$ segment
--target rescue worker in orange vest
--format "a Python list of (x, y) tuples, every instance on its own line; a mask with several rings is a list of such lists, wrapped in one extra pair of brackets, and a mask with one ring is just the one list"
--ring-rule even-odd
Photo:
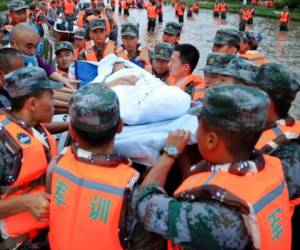
[(42, 124), (50, 122), (54, 111), (53, 102), (53, 90), (63, 88), (62, 84), (48, 80), (45, 72), (39, 68), (28, 67), (18, 69), (5, 76), (5, 88), (8, 92), (12, 107), (10, 111), (1, 110), (0, 115), (1, 138), (0, 142), (1, 188), (0, 216), (2, 225), (1, 230), (1, 241), (0, 245), (1, 249), (47, 249), (45, 245), (45, 233), (48, 223), (50, 196), (45, 191), (45, 176), (48, 163), (56, 154), (56, 141)]
[(115, 12), (115, 7), (116, 5), (115, 0), (111, 0), (110, 2), (110, 6), (112, 10), (112, 12)]
[(258, 65), (261, 65), (267, 63), (271, 61), (266, 56), (260, 52), (257, 51), (259, 44), (262, 40), (263, 39), (262, 35), (258, 32), (251, 31), (247, 31), (243, 34), (243, 38), (241, 44), (239, 53), (241, 54), (241, 57), (245, 58)]
[(106, 56), (115, 52), (115, 43), (107, 38), (108, 34), (107, 33), (106, 21), (105, 19), (101, 19), (95, 18), (97, 19), (92, 20), (90, 24), (90, 36), (91, 40), (86, 43), (86, 49), (80, 53), (79, 60), (82, 60), (98, 62), (99, 61)]
[(66, 78), (75, 79), (75, 77), (73, 73), (71, 77), (71, 67), (72, 69), (71, 65), (75, 63), (75, 58), (74, 51), (72, 43), (71, 43), (67, 41), (59, 41), (54, 44), (55, 52), (56, 58), (55, 56), (56, 64), (56, 71), (61, 75)]
[(67, 24), (67, 30), (69, 31), (73, 31), (73, 25), (75, 10), (75, 5), (73, 1), (74, 0), (65, 0), (64, 5), (63, 3), (63, 8), (65, 17)]
[(218, 0), (216, 0), (213, 7), (213, 17), (215, 18), (219, 18), (220, 12), (220, 5)]
[(291, 18), (289, 12), (288, 6), (285, 6), (282, 13), (281, 14), (279, 22), (280, 22), (280, 31), (288, 31), (288, 24)]
[(192, 74), (198, 63), (200, 56), (199, 52), (196, 47), (190, 44), (182, 44), (175, 46), (175, 47), (171, 57), (169, 68), (170, 75), (167, 80), (167, 84), (176, 86), (184, 91), (191, 96), (193, 101), (201, 101), (198, 99), (203, 99), (204, 95), (204, 83), (202, 77), (198, 75)]
[(158, 21), (160, 24), (163, 23), (163, 4), (161, 0), (159, 0), (156, 5), (157, 13), (158, 17)]
[(118, 48), (117, 48), (115, 52), (117, 56), (121, 57), (128, 60), (137, 65), (145, 69), (150, 72), (152, 72), (152, 68), (150, 60), (150, 51), (146, 48), (142, 47), (139, 43), (139, 25), (128, 22), (127, 23), (121, 25), (121, 35), (122, 45)]
[(164, 30), (163, 31), (162, 40), (164, 43), (168, 43), (174, 45), (179, 45), (181, 31), (182, 29), (182, 25), (178, 23), (174, 22), (168, 22), (165, 26)]
[(156, 24), (157, 13), (157, 9), (155, 0), (151, 0), (149, 5), (146, 7), (148, 19), (148, 24), (147, 31), (150, 32), (150, 31), (154, 32)]
[(67, 250), (80, 250), (109, 249), (113, 250), (132, 249), (164, 249), (165, 243), (163, 239), (144, 230), (130, 207), (133, 192), (139, 178), (139, 173), (131, 166), (131, 162), (128, 158), (114, 152), (115, 135), (122, 131), (123, 125), (120, 115), (119, 99), (113, 91), (98, 83), (92, 83), (79, 89), (71, 99), (69, 111), (71, 125), (70, 132), (73, 142), (64, 152), (50, 163), (48, 174), (49, 189), (54, 198), (50, 205), (49, 238), (50, 246), (52, 250), (62, 249)]
[(27, 22), (28, 15), (27, 10), (28, 12), (28, 5), (26, 5), (24, 1), (20, 0), (12, 0), (14, 1), (10, 1), (7, 6), (9, 11), (8, 15), (10, 23), (4, 28), (9, 31), (11, 30), (13, 26), (17, 25), (18, 23)]
[(215, 36), (213, 40), (212, 52), (217, 52), (227, 54), (237, 54), (239, 51), (242, 37), (242, 33), (235, 29), (230, 28), (226, 28), (224, 29), (220, 29), (217, 31)]
[(255, 9), (254, 5), (251, 5), (248, 9), (248, 19), (247, 24), (251, 25), (253, 24), (253, 20), (255, 13)]
[(245, 31), (247, 23), (249, 18), (247, 6), (245, 5), (243, 5), (240, 10), (239, 17), (240, 17), (239, 28), (240, 31)]
[(300, 178), (299, 174), (300, 168), (300, 122), (291, 117), (288, 113), (292, 103), (297, 93), (300, 89), (300, 76), (293, 71), (288, 66), (278, 63), (273, 62), (262, 65), (258, 73), (255, 78), (255, 86), (266, 92), (271, 100), (271, 105), (269, 110), (267, 126), (256, 146), (261, 152), (277, 157), (281, 160), (286, 182), (288, 187), (290, 203), (292, 210), (295, 209), (292, 219), (293, 231), (293, 240), (292, 249), (299, 249), (300, 245), (300, 241), (298, 236), (300, 231)]
[(118, 0), (118, 13), (121, 14), (122, 12), (122, 0)]
[(85, 29), (79, 29), (81, 28), (77, 29), (74, 35), (74, 48), (75, 46), (74, 52), (74, 56), (75, 60), (78, 60), (79, 56), (81, 52), (81, 51), (85, 50), (85, 47), (87, 40), (86, 38), (87, 34)]
[(185, 4), (182, 0), (181, 3), (180, 1), (177, 7), (178, 22), (181, 23), (185, 22), (184, 21), (184, 18)]
[(193, 4), (191, 4), (188, 6), (187, 13), (187, 17), (192, 17), (193, 16), (193, 12), (194, 8)]
[(220, 4), (221, 19), (226, 20), (227, 16), (228, 6), (225, 2), (226, 1), (222, 0)]
[(114, 13), (110, 7), (108, 6), (106, 7), (105, 8), (105, 13), (104, 17), (106, 17), (106, 20), (108, 24), (107, 27), (109, 28), (110, 32), (109, 36), (110, 40), (114, 41), (117, 45), (118, 39), (118, 26), (117, 21), (115, 17)]
[(175, 249), (179, 245), (184, 249), (290, 249), (291, 237), (291, 227), (288, 195), (281, 164), (279, 159), (253, 151), (255, 145), (266, 123), (266, 119), (269, 106), (269, 98), (263, 91), (250, 87), (231, 84), (211, 87), (207, 90), (203, 106), (197, 106), (191, 109), (189, 113), (198, 116), (199, 123), (197, 133), (198, 148), (204, 160), (191, 167), (188, 176), (174, 193), (174, 198), (168, 196), (163, 188), (169, 172), (176, 159), (183, 151), (190, 137), (190, 131), (178, 130), (169, 134), (164, 151), (156, 166), (152, 168), (135, 194), (137, 198), (133, 204), (139, 216), (149, 231), (155, 232), (171, 240), (169, 249)]
[(123, 12), (124, 16), (127, 16), (128, 18), (129, 14), (129, 6), (130, 4), (128, 0), (123, 0), (122, 3)]
[(47, 20), (49, 24), (53, 26), (58, 16), (58, 11), (57, 4), (55, 0), (52, 0), (50, 3), (50, 9), (49, 7), (46, 17), (47, 15)]
[(199, 14), (200, 4), (201, 6), (200, 1), (197, 1), (193, 3), (192, 8), (193, 6), (193, 11), (195, 14)]
[(169, 64), (174, 48), (174, 46), (170, 44), (166, 43), (159, 43), (155, 45), (154, 51), (151, 58), (152, 60), (152, 74), (163, 81), (164, 82), (166, 82), (169, 76)]

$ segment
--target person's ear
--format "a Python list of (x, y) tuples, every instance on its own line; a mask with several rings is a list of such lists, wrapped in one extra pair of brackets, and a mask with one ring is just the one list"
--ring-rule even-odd
[(206, 141), (207, 149), (209, 149), (211, 151), (215, 150), (218, 146), (219, 142), (219, 138), (217, 134), (213, 132), (207, 132), (209, 133), (207, 137), (206, 136)]
[(36, 112), (38, 103), (37, 104), (37, 99), (34, 97), (30, 97), (25, 101), (25, 105), (24, 105), (26, 109), (31, 111), (32, 112)]
[(118, 134), (122, 132), (123, 131), (124, 123), (122, 119), (120, 119), (117, 129), (117, 131), (116, 131)]

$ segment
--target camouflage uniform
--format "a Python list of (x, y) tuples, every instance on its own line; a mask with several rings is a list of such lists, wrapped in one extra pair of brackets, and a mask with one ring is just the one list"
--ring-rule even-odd
[[(156, 44), (153, 52), (151, 58), (153, 60), (161, 60), (169, 62), (171, 60), (171, 56), (173, 52), (174, 48), (174, 46), (170, 44), (166, 43), (160, 43)], [(169, 71), (166, 72), (160, 75), (156, 72), (154, 68), (152, 68), (153, 74), (154, 75), (159, 78), (163, 81), (166, 82), (166, 81), (169, 76)]]
[(59, 51), (64, 50), (68, 50), (74, 52), (73, 46), (72, 43), (71, 43), (67, 41), (60, 41), (56, 42), (54, 46), (55, 52), (56, 55)]
[(245, 41), (253, 46), (258, 46), (261, 41), (263, 40), (263, 35), (262, 37), (261, 33), (252, 31), (245, 31), (245, 33), (243, 35), (243, 41)]
[[(120, 114), (119, 101), (117, 95), (110, 89), (98, 83), (91, 83), (79, 89), (73, 96), (70, 101), (69, 113), (70, 117), (70, 122), (72, 126), (81, 131), (95, 133), (104, 133), (117, 125), (120, 120)], [(128, 203), (127, 203), (124, 214), (125, 218), (120, 219), (126, 221), (125, 225), (128, 239), (129, 249), (144, 249), (146, 250), (165, 249), (165, 240), (155, 234), (145, 231), (140, 221), (135, 216), (130, 206), (131, 200), (131, 194), (129, 194), (127, 198)], [(86, 155), (91, 154), (89, 160), (92, 161), (94, 154), (84, 149)], [(135, 186), (130, 188), (135, 188)]]
[(231, 45), (236, 47), (239, 49), (242, 37), (242, 33), (235, 29), (231, 28), (225, 28), (227, 29), (222, 29), (218, 30), (212, 42), (216, 45)]
[[(197, 200), (193, 202), (180, 201), (167, 196), (166, 192), (161, 187), (152, 184), (139, 190), (135, 194), (135, 198), (133, 206), (137, 209), (137, 212), (143, 221), (147, 230), (160, 234), (176, 243), (181, 245), (185, 249), (245, 249), (252, 243), (241, 215), (238, 211), (231, 207), (220, 203), (216, 201), (201, 201)], [(244, 86), (227, 85), (223, 85), (209, 88), (206, 93), (203, 107), (199, 106), (190, 109), (189, 113), (195, 115), (203, 117), (208, 122), (225, 130), (240, 132), (251, 132), (260, 131), (265, 127), (269, 101), (267, 95), (262, 91)], [(250, 160), (258, 168), (258, 163), (257, 158), (253, 155)]]
[[(267, 93), (276, 106), (285, 105), (291, 105), (297, 93), (300, 89), (300, 77), (286, 66), (278, 63), (273, 62), (263, 65), (257, 75), (255, 81), (256, 85)], [(295, 140), (280, 146), (270, 155), (280, 158), (282, 162), (285, 175), (286, 181), (288, 185), (289, 195), (291, 199), (295, 198), (300, 197), (300, 145), (299, 140)], [(275, 121), (266, 127), (275, 127), (277, 122)], [(289, 117), (285, 117), (284, 119)]]
[(24, 9), (28, 9), (29, 7), (30, 6), (26, 5), (24, 1), (20, 0), (12, 0), (14, 1), (10, 1), (7, 6), (10, 11), (18, 11)]
[[(166, 33), (171, 35), (175, 35), (179, 37), (181, 33), (182, 27), (182, 25), (178, 23), (174, 22), (168, 22), (165, 26), (164, 31), (163, 29), (163, 33)], [(180, 43), (177, 43), (173, 45), (177, 45)]]

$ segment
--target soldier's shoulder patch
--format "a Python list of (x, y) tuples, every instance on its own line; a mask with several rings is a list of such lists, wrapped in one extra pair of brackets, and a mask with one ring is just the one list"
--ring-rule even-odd
[(17, 133), (17, 139), (20, 143), (25, 144), (29, 144), (31, 143), (31, 139), (30, 136), (23, 132), (19, 132), (21, 133)]

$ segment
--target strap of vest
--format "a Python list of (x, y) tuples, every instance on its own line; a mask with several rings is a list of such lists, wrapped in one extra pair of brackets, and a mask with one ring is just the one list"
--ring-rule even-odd
[(25, 184), (21, 185), (19, 185), (15, 187), (4, 186), (0, 187), (0, 191), (2, 195), (10, 195), (19, 191), (23, 189), (26, 190), (22, 193), (24, 194), (27, 193), (33, 189), (34, 188), (39, 186), (44, 185), (45, 181), (45, 174), (43, 175), (37, 179)]
[(227, 190), (215, 185), (211, 185), (207, 184), (209, 185), (203, 185), (180, 193), (176, 195), (175, 196), (176, 199), (191, 202), (196, 201), (213, 200), (221, 202), (234, 207), (238, 209), (238, 211), (244, 214), (248, 214), (250, 213), (250, 209), (247, 203), (235, 195), (227, 191)]
[(10, 237), (7, 239), (3, 240), (0, 244), (0, 250), (4, 250), (15, 249), (19, 244), (28, 240), (29, 240), (30, 237), (29, 234), (23, 234), (23, 235), (15, 237)]

